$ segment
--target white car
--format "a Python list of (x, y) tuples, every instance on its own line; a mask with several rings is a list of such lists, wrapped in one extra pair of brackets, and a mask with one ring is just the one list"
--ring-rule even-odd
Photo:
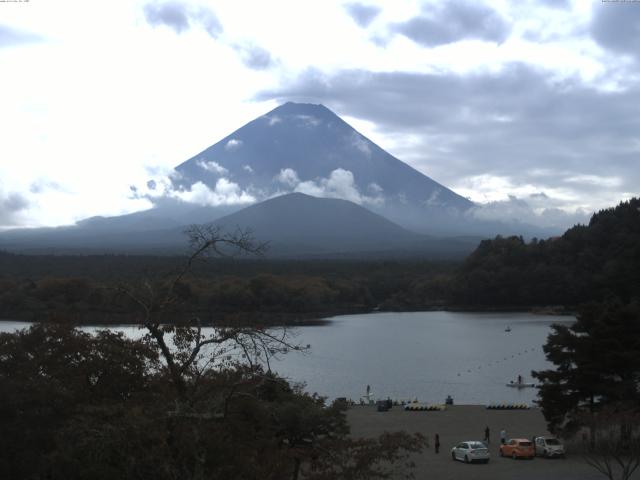
[(539, 456), (543, 456), (547, 458), (556, 457), (565, 457), (565, 451), (564, 447), (557, 438), (553, 437), (545, 436), (535, 437), (535, 454)]
[(490, 459), (490, 454), (486, 444), (479, 441), (464, 441), (455, 446), (451, 451), (452, 460), (460, 460), (466, 463), (476, 462), (488, 463)]

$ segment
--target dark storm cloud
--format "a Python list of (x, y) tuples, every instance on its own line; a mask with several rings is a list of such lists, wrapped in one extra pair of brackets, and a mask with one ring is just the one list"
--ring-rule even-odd
[(259, 99), (295, 100), (324, 103), (339, 113), (373, 122), (379, 131), (396, 139), (393, 154), (417, 166), (447, 186), (459, 184), (461, 180), (484, 175), (506, 178), (515, 185), (534, 185), (546, 189), (558, 188), (593, 198), (612, 192), (637, 192), (640, 184), (640, 170), (637, 166), (640, 159), (640, 109), (640, 87), (636, 86), (625, 91), (609, 92), (599, 91), (577, 79), (552, 82), (543, 72), (522, 64), (512, 64), (499, 73), (457, 74), (384, 73), (350, 70), (327, 76), (315, 71), (308, 71), (293, 83), (276, 91), (262, 92)]
[(510, 30), (508, 23), (496, 12), (489, 7), (473, 2), (466, 2), (442, 2), (425, 6), (421, 15), (412, 18), (405, 22), (394, 24), (391, 30), (406, 36), (417, 43), (430, 47), (453, 43), (461, 40), (476, 39), (501, 43), (508, 37)]
[(0, 48), (13, 46), (40, 41), (41, 39), (40, 37), (31, 33), (22, 31), (9, 27), (5, 25), (0, 25)]
[(255, 70), (264, 70), (269, 68), (275, 64), (274, 60), (270, 53), (264, 48), (254, 45), (239, 45), (235, 47), (238, 52), (243, 63), (248, 67)]
[(344, 5), (347, 12), (351, 17), (360, 27), (365, 28), (376, 18), (381, 11), (379, 7), (374, 6), (370, 6), (358, 3), (351, 3)]
[(594, 5), (591, 27), (591, 33), (594, 39), (602, 46), (611, 50), (636, 56), (640, 56), (640, 3), (634, 2), (602, 2), (604, 3)]
[(18, 193), (12, 192), (5, 196), (0, 190), (0, 227), (6, 227), (15, 226), (19, 224), (15, 215), (29, 206), (29, 202), (25, 197)]
[(214, 13), (210, 10), (204, 7), (195, 7), (183, 2), (177, 1), (166, 1), (162, 2), (156, 1), (148, 3), (144, 7), (144, 14), (147, 22), (153, 27), (164, 25), (169, 27), (179, 34), (184, 32), (195, 26), (203, 28), (211, 37), (216, 38), (222, 31), (222, 26)]

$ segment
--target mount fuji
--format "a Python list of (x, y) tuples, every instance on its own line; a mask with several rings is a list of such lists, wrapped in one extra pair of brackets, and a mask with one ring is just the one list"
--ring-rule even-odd
[(422, 233), (435, 234), (467, 233), (465, 225), (470, 220), (463, 215), (474, 204), (399, 160), (362, 135), (323, 105), (286, 103), (240, 128), (220, 141), (176, 167), (177, 175), (173, 178), (177, 188), (190, 189), (196, 184), (205, 185), (214, 190), (222, 182), (232, 182), (248, 197), (263, 199), (285, 193), (298, 192), (325, 198), (339, 198), (351, 201), (382, 215), (406, 228)]
[[(135, 196), (151, 199), (155, 206), (148, 210), (115, 217), (94, 217), (83, 220), (72, 226), (9, 231), (0, 235), (0, 248), (29, 252), (98, 251), (174, 252), (186, 242), (181, 233), (189, 224), (217, 222), (222, 225), (252, 229), (261, 235), (258, 241), (267, 241), (292, 255), (322, 255), (328, 252), (390, 252), (400, 250), (442, 257), (444, 251), (459, 256), (470, 251), (479, 237), (517, 233), (522, 234), (525, 226), (480, 221), (471, 214), (473, 203), (396, 158), (362, 135), (323, 105), (287, 103), (255, 119), (176, 167), (172, 174), (162, 181), (150, 180), (145, 188), (132, 188)], [(279, 219), (290, 219), (285, 228)], [(459, 237), (456, 241), (442, 239)]]

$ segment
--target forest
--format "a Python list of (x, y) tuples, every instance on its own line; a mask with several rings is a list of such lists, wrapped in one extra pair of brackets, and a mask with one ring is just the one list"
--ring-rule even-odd
[[(521, 237), (499, 237), (482, 241), (474, 252), (461, 263), (418, 260), (268, 260), (253, 256), (231, 259), (211, 259), (194, 265), (192, 274), (181, 281), (182, 314), (199, 314), (205, 321), (216, 322), (229, 315), (267, 323), (296, 323), (336, 314), (380, 310), (470, 309), (523, 310), (560, 306), (570, 312), (583, 302), (618, 298), (626, 302), (639, 295), (640, 287), (640, 199), (632, 199), (613, 208), (595, 213), (588, 225), (576, 225), (559, 237), (526, 241)], [(45, 255), (31, 256), (0, 252), (0, 318), (27, 320), (65, 319), (80, 323), (125, 323), (133, 320), (131, 302), (119, 294), (118, 286), (139, 279), (163, 278), (175, 271), (183, 259), (179, 257), (104, 255), (82, 257)]]

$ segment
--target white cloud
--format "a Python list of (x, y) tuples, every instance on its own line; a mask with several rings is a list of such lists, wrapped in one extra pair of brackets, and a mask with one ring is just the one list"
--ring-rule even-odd
[(354, 175), (351, 171), (340, 168), (333, 170), (326, 179), (323, 177), (312, 180), (301, 181), (296, 171), (290, 168), (286, 168), (281, 170), (274, 180), (285, 185), (294, 191), (317, 197), (330, 198), (336, 198), (348, 200), (358, 204), (363, 204), (380, 205), (384, 204), (383, 189), (375, 183), (368, 184), (367, 189), (372, 195), (365, 195), (361, 193), (355, 181)]
[(242, 140), (234, 139), (230, 139), (225, 145), (225, 150), (230, 151), (235, 151), (239, 149), (242, 145), (243, 144)]
[(214, 188), (199, 181), (188, 187), (181, 186), (179, 181), (181, 176), (174, 170), (164, 172), (158, 171), (154, 177), (141, 186), (131, 186), (131, 199), (145, 199), (155, 204), (160, 203), (166, 199), (171, 199), (199, 205), (217, 206), (222, 205), (249, 204), (257, 201), (256, 195), (242, 188), (236, 183), (224, 177), (217, 179)]
[(369, 143), (364, 137), (355, 131), (352, 134), (350, 139), (351, 145), (364, 154), (368, 157), (372, 156), (371, 155), (371, 151)]
[(478, 204), (465, 213), (479, 220), (492, 221), (512, 222), (533, 225), (539, 227), (548, 227), (563, 230), (579, 223), (587, 223), (592, 212), (588, 212), (582, 209), (577, 209), (569, 211), (552, 206), (555, 202), (545, 194), (540, 193), (529, 196), (527, 200), (511, 195), (505, 200), (494, 201), (483, 204)]
[(294, 187), (301, 182), (299, 178), (296, 171), (290, 168), (285, 168), (280, 171), (276, 178), (277, 181), (286, 185)]
[(228, 170), (220, 165), (214, 161), (210, 161), (198, 160), (197, 165), (201, 168), (212, 173), (215, 173), (220, 175), (224, 175), (228, 174)]
[(433, 206), (437, 206), (441, 204), (440, 200), (439, 202), (439, 197), (441, 193), (441, 189), (435, 189), (427, 200), (425, 200), (424, 204), (429, 207)]
[(374, 182), (373, 182), (368, 185), (367, 189), (375, 194), (375, 195), (380, 194), (383, 192), (383, 188), (381, 186)]
[(201, 182), (197, 182), (191, 186), (189, 190), (179, 191), (173, 191), (173, 196), (189, 203), (193, 203), (205, 206), (233, 205), (238, 204), (248, 204), (256, 202), (256, 198), (240, 188), (238, 184), (232, 182), (225, 178), (219, 178), (213, 190)]
[(254, 173), (254, 169), (249, 165), (243, 165), (243, 170), (247, 171), (247, 172), (252, 174)]
[(382, 205), (384, 202), (384, 198), (381, 194), (381, 189), (372, 196), (363, 195), (359, 190), (355, 182), (354, 174), (351, 171), (340, 168), (332, 171), (328, 177), (319, 179), (300, 182), (295, 186), (294, 191), (320, 197), (345, 199), (358, 204), (363, 204)]
[(564, 179), (564, 182), (569, 183), (588, 185), (613, 188), (620, 187), (623, 183), (622, 179), (618, 177), (611, 177), (581, 174), (580, 175), (576, 175)]
[(322, 120), (312, 115), (308, 115), (298, 114), (299, 115), (294, 115), (294, 118), (301, 121), (305, 126), (310, 127), (315, 127), (321, 124)]
[(271, 126), (275, 125), (281, 122), (283, 120), (277, 115), (273, 115), (271, 116), (267, 115), (262, 116), (268, 121), (268, 125)]

